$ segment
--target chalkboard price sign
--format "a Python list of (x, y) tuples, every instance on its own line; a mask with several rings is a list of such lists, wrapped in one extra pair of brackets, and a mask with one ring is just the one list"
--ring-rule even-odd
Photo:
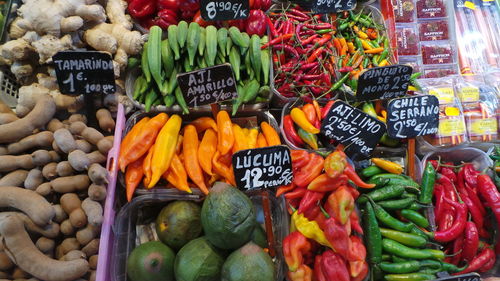
[(314, 0), (313, 9), (312, 7), (313, 12), (317, 14), (332, 13), (340, 11), (353, 10), (356, 6), (356, 0)]
[(242, 150), (235, 153), (232, 158), (232, 162), (237, 185), (241, 189), (246, 190), (271, 188), (291, 184), (293, 176), (290, 151), (287, 146), (274, 146), (255, 149)]
[(322, 123), (321, 130), (322, 134), (329, 138), (337, 141), (346, 146), (345, 152), (350, 155), (361, 154), (368, 157), (372, 153), (378, 142), (386, 130), (385, 124), (373, 117), (341, 101), (336, 101)]
[(387, 110), (388, 114), (387, 125), (387, 131), (389, 136), (395, 138), (413, 138), (417, 136), (421, 136), (438, 133), (439, 113), (439, 101), (434, 95), (424, 95), (422, 96), (418, 96), (391, 100), (388, 104)]
[(250, 5), (248, 0), (201, 0), (200, 2), (202, 19), (206, 21), (227, 20), (244, 19), (248, 18), (250, 10)]
[(481, 281), (480, 275), (477, 273), (468, 273), (466, 274), (444, 277), (436, 279), (436, 281)]
[(178, 84), (189, 107), (196, 107), (202, 105), (211, 104), (233, 99), (237, 97), (236, 81), (230, 64), (227, 63), (180, 74), (177, 75)]
[(115, 92), (116, 88), (112, 58), (109, 54), (95, 51), (62, 51), (53, 56), (53, 61), (55, 65), (55, 70), (59, 88), (62, 93), (70, 95), (91, 94), (97, 93), (110, 94)]
[(412, 71), (412, 67), (405, 65), (393, 65), (389, 66), (370, 68), (359, 77), (356, 98), (359, 101), (365, 101), (381, 99), (390, 99), (404, 96), (406, 94), (409, 84)]

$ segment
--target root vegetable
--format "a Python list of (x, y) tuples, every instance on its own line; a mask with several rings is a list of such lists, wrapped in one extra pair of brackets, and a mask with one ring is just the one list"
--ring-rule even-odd
[(9, 154), (18, 154), (34, 148), (50, 148), (54, 139), (52, 132), (48, 131), (44, 131), (42, 132), (28, 136), (15, 143), (9, 144), (7, 148)]
[(35, 168), (35, 169), (30, 170), (26, 179), (24, 183), (24, 187), (27, 189), (34, 190), (41, 184), (44, 182), (42, 172), (40, 169)]
[(18, 212), (0, 212), (0, 219), (9, 216), (16, 216), (22, 221), (24, 225), (26, 230), (30, 233), (41, 235), (48, 238), (54, 238), (58, 236), (60, 231), (60, 226), (56, 223), (52, 223), (45, 225), (41, 227), (37, 225), (26, 215), (22, 213)]
[(43, 253), (46, 254), (51, 254), (53, 251), (55, 247), (55, 242), (54, 240), (43, 237), (42, 237), (38, 239), (35, 244), (38, 249)]
[(97, 163), (91, 164), (88, 170), (88, 175), (90, 179), (93, 183), (98, 185), (107, 184), (108, 182), (108, 172), (106, 168)]
[(106, 161), (106, 157), (98, 151), (96, 151), (87, 154), (82, 151), (78, 150), (76, 150), (71, 152), (68, 156), (68, 160), (72, 167), (77, 171), (83, 171), (87, 169), (94, 163), (102, 163)]
[(47, 129), (52, 132), (54, 132), (59, 129), (64, 128), (65, 128), (65, 125), (58, 119), (54, 119), (56, 118), (52, 119), (51, 119), (47, 125)]
[(2, 187), (0, 190), (0, 207), (11, 207), (22, 211), (28, 215), (37, 225), (44, 226), (48, 224), (51, 221), (55, 214), (55, 212), (50, 203), (48, 203), (46, 199), (33, 191), (17, 187)]
[(77, 140), (76, 141), (76, 149), (79, 150), (84, 151), (82, 152), (88, 153), (92, 152), (94, 149), (92, 145), (93, 144), (91, 144), (85, 140), (81, 139)]
[(82, 248), (82, 252), (83, 252), (88, 256), (96, 255), (98, 253), (99, 247), (99, 239), (95, 239), (90, 242), (84, 247)]
[(0, 125), (6, 124), (19, 120), (19, 119), (15, 114), (5, 113), (0, 113)]
[(56, 162), (52, 162), (50, 163), (49, 163), (43, 167), (42, 172), (43, 177), (48, 180), (51, 180), (57, 177), (57, 173), (56, 168), (57, 168), (57, 164)]
[(6, 271), (13, 267), (14, 264), (13, 263), (4, 251), (0, 251), (0, 271)]
[(71, 165), (68, 161), (63, 161), (58, 163), (56, 168), (57, 174), (61, 177), (65, 177), (73, 175), (75, 171), (74, 170)]
[(101, 226), (103, 221), (103, 209), (100, 203), (92, 200), (93, 199), (87, 198), (82, 202), (81, 207), (85, 212), (86, 213), (88, 222), (93, 226)]
[(76, 143), (73, 137), (73, 136), (68, 129), (62, 128), (54, 132), (54, 139), (56, 143), (58, 148), (63, 152), (67, 154), (76, 149), (77, 147)]
[(50, 121), (54, 114), (56, 109), (55, 103), (52, 97), (48, 96), (42, 96), (37, 102), (33, 110), (29, 113), (23, 118), (5, 125), (0, 125), (0, 143), (10, 143), (15, 142), (27, 136), (31, 135), (34, 130), (42, 127)]
[(51, 281), (60, 281), (73, 280), (82, 276), (90, 269), (87, 261), (82, 259), (70, 261), (60, 261), (54, 260), (44, 255), (38, 250), (25, 230), (21, 221), (13, 216), (5, 218), (0, 221), (0, 233), (2, 236), (9, 256), (18, 266), (33, 276), (42, 280)]
[(87, 257), (82, 251), (78, 250), (72, 250), (63, 256), (60, 260), (65, 261), (69, 261), (81, 259), (87, 259)]
[(22, 187), (26, 178), (27, 178), (29, 172), (25, 170), (17, 170), (7, 174), (0, 179), (0, 187), (3, 186), (15, 186)]
[(72, 114), (69, 118), (68, 120), (70, 124), (79, 121), (84, 123), (87, 124), (87, 119), (85, 115), (81, 114)]
[(63, 209), (69, 215), (69, 219), (72, 225), (77, 228), (81, 228), (87, 224), (87, 216), (84, 211), (81, 207), (81, 201), (75, 193), (66, 193), (60, 198), (60, 202)]
[(98, 260), (98, 255), (94, 255), (90, 257), (88, 261), (89, 261), (89, 264), (90, 268), (95, 270), (97, 268)]
[(105, 199), (107, 194), (107, 191), (105, 186), (101, 185), (92, 184), (89, 186), (88, 193), (89, 198), (95, 201), (101, 201)]
[(36, 189), (35, 192), (42, 196), (47, 196), (52, 193), (53, 190), (50, 182), (40, 184)]
[(51, 181), (51, 185), (53, 190), (59, 193), (65, 193), (85, 190), (89, 187), (90, 183), (89, 177), (86, 175), (74, 175), (76, 176), (60, 177), (55, 179)]
[(110, 137), (105, 137), (98, 142), (97, 145), (98, 150), (104, 155), (106, 155), (113, 146), (113, 136), (108, 136)]
[(72, 225), (69, 219), (62, 221), (60, 228), (61, 228), (61, 233), (66, 236), (70, 236), (74, 234), (75, 233), (75, 229)]
[(96, 226), (91, 225), (93, 224), (88, 224), (86, 227), (76, 232), (76, 237), (79, 243), (84, 246), (97, 237), (100, 232), (100, 227)]
[(115, 126), (115, 122), (111, 115), (111, 114), (108, 109), (102, 108), (96, 112), (96, 117), (98, 121), (100, 129), (104, 131), (109, 133), (114, 131)]
[(91, 127), (87, 127), (87, 126), (84, 122), (78, 121), (79, 122), (72, 123), (69, 128), (71, 133), (75, 135), (78, 135), (82, 137), (90, 143), (94, 145), (98, 145), (97, 144), (103, 137), (104, 139), (104, 135), (97, 130)]
[(64, 220), (68, 218), (68, 216), (64, 210), (63, 210), (61, 205), (57, 204), (53, 206), (55, 212), (55, 216), (53, 220), (58, 223), (62, 223)]
[(31, 154), (33, 160), (33, 164), (36, 166), (43, 166), (51, 162), (52, 162), (52, 156), (50, 152), (46, 150), (37, 150)]

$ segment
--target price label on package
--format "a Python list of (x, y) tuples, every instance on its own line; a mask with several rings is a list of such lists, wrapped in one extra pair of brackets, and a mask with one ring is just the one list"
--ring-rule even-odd
[(313, 8), (312, 9), (314, 13), (319, 14), (332, 13), (342, 11), (351, 10), (355, 8), (357, 3), (356, 0), (314, 0)]
[(201, 0), (200, 2), (201, 10), (201, 16), (203, 20), (208, 21), (229, 20), (244, 19), (248, 18), (250, 10), (250, 5), (248, 0)]
[(422, 96), (418, 96), (391, 100), (388, 104), (387, 111), (387, 132), (390, 137), (397, 138), (412, 138), (432, 134), (436, 134), (438, 131), (439, 119), (439, 101), (434, 95), (424, 95)]
[(55, 70), (59, 88), (62, 93), (70, 95), (91, 94), (98, 93), (111, 94), (116, 91), (113, 62), (110, 54), (94, 51), (63, 51), (56, 54), (52, 58), (55, 65)]
[(270, 188), (291, 184), (293, 175), (292, 168), (290, 150), (285, 146), (280, 145), (255, 149), (242, 150), (235, 153), (232, 158), (232, 162), (236, 181), (238, 187), (243, 190), (263, 189)]
[(195, 107), (203, 105), (212, 104), (236, 98), (238, 94), (236, 86), (236, 82), (230, 63), (222, 64), (176, 75), (178, 83), (186, 102), (189, 107)]

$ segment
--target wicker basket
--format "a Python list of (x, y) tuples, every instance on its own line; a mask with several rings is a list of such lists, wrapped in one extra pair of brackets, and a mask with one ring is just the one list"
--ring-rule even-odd
[(19, 97), (18, 92), (20, 86), (16, 81), (15, 77), (13, 76), (11, 72), (5, 69), (0, 69), (0, 100), (6, 104), (11, 107), (16, 107), (18, 98)]

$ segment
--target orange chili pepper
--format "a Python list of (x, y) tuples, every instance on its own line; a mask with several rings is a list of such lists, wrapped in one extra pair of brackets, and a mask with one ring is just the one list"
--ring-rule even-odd
[(206, 195), (208, 194), (208, 190), (205, 184), (204, 179), (203, 173), (198, 160), (198, 150), (199, 144), (198, 135), (196, 129), (194, 125), (187, 125), (184, 129), (183, 151), (184, 159), (184, 164), (188, 175), (191, 180), (199, 187), (202, 192)]
[(217, 150), (212, 160), (213, 168), (216, 173), (220, 175), (227, 180), (231, 184), (236, 187), (236, 184), (233, 171), (231, 170), (232, 166), (228, 166), (218, 161), (221, 157), (220, 152), (218, 151)]
[(233, 146), (232, 151), (233, 154), (238, 151), (241, 150), (248, 149), (248, 143), (247, 138), (244, 134), (243, 130), (239, 125), (235, 124), (234, 123), (232, 127), (233, 129), (233, 133), (235, 141)]
[(367, 32), (369, 38), (373, 40), (373, 39), (377, 39), (378, 35), (377, 31), (376, 30), (372, 28), (368, 28), (366, 31), (366, 34)]
[(175, 152), (176, 154), (180, 154), (182, 150), (183, 136), (179, 134), (178, 138), (177, 139), (176, 147)]
[(342, 47), (342, 46), (339, 39), (338, 38), (334, 38), (333, 42), (336, 50), (337, 50), (337, 53), (340, 54)]
[(217, 149), (217, 136), (216, 132), (212, 129), (207, 129), (202, 139), (198, 149), (198, 160), (200, 165), (204, 172), (211, 176), (213, 175), (212, 168), (212, 159)]
[(220, 111), (217, 115), (218, 138), (218, 142), (217, 147), (218, 151), (222, 154), (226, 154), (230, 151), (234, 144), (234, 136), (232, 127), (232, 123), (230, 119), (229, 114), (225, 111)]
[(268, 145), (266, 139), (262, 133), (258, 133), (257, 142), (257, 148), (267, 147)]
[(130, 145), (126, 151), (123, 151), (123, 157), (119, 159), (119, 163), (121, 171), (125, 173), (125, 168), (128, 164), (137, 160), (147, 152), (152, 145), (153, 145), (160, 130), (168, 120), (168, 115), (164, 113), (160, 113), (145, 124), (144, 127), (137, 135), (130, 144)]
[(151, 146), (143, 162), (143, 173), (145, 177), (144, 178), (144, 186), (147, 187), (148, 187), (152, 177), (152, 172), (151, 163), (154, 152), (154, 146)]
[(217, 132), (218, 130), (217, 125), (214, 119), (210, 117), (200, 117), (190, 122), (190, 124), (194, 125), (195, 126), (198, 133), (200, 133), (210, 128)]
[(143, 177), (144, 173), (143, 168), (143, 162), (145, 157), (144, 156), (139, 159), (133, 162), (127, 166), (125, 176), (126, 189), (126, 193), (127, 201), (130, 202), (133, 196), (133, 194), (135, 190), (141, 181)]
[(261, 123), (261, 129), (268, 145), (269, 146), (281, 145), (281, 141), (279, 136), (275, 129), (266, 122), (265, 121)]
[(164, 178), (169, 182), (176, 188), (182, 191), (185, 191), (189, 193), (193, 193), (192, 192), (187, 181), (187, 174), (184, 165), (178, 155), (174, 154), (171, 161), (169, 168), (162, 176)]
[(151, 119), (148, 117), (144, 117), (144, 118), (134, 125), (130, 131), (126, 134), (121, 143), (120, 148), (119, 161), (119, 165), (124, 161), (125, 153), (129, 151), (130, 151), (130, 147), (132, 143), (132, 142), (142, 130), (146, 124)]
[(302, 108), (302, 110), (305, 114), (307, 120), (313, 125), (317, 123), (316, 111), (313, 105), (309, 103), (306, 103)]
[(316, 114), (317, 119), (320, 120), (321, 120), (321, 109), (318, 102), (316, 101), (318, 100), (314, 100), (313, 99), (312, 104), (314, 107)]
[(380, 47), (378, 48), (374, 48), (367, 50), (364, 51), (366, 55), (367, 54), (377, 54), (382, 52), (386, 49), (384, 47)]
[(257, 141), (259, 133), (258, 129), (252, 128), (251, 130), (250, 128), (248, 139), (248, 148), (251, 149), (257, 148)]

